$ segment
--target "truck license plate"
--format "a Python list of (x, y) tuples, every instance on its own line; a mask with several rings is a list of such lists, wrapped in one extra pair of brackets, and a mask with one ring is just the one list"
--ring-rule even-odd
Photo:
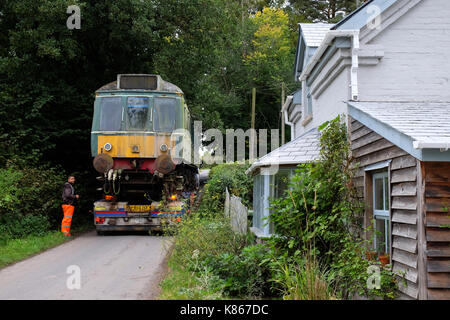
[(132, 213), (148, 212), (151, 211), (151, 206), (149, 205), (128, 205), (128, 211)]

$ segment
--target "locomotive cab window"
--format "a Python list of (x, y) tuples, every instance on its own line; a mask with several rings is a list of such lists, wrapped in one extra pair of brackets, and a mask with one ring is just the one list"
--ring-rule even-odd
[(127, 130), (145, 130), (148, 126), (148, 124), (151, 120), (151, 112), (149, 112), (150, 100), (148, 97), (127, 97)]
[(155, 98), (154, 107), (154, 130), (161, 132), (170, 132), (176, 129), (177, 110), (178, 100), (173, 98)]
[(100, 104), (100, 131), (118, 131), (121, 129), (122, 113), (122, 103), (120, 97), (116, 97), (110, 98), (111, 97), (106, 97), (101, 99)]

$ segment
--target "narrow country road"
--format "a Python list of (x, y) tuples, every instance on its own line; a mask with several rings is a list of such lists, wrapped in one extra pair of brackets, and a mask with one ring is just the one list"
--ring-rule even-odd
[[(156, 299), (159, 292), (158, 284), (164, 274), (166, 262), (165, 258), (170, 246), (170, 237), (154, 237), (138, 234), (126, 235), (116, 234), (105, 236), (97, 236), (95, 232), (90, 232), (73, 240), (35, 256), (0, 270), (0, 299), (145, 299)], [(81, 288), (76, 289), (79, 283)]]

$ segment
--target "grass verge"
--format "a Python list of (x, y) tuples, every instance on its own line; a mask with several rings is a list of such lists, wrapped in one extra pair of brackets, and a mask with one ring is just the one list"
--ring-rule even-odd
[(164, 279), (160, 283), (161, 292), (158, 298), (160, 300), (211, 300), (224, 299), (222, 292), (211, 290), (205, 281), (204, 277), (199, 277), (196, 273), (188, 271), (185, 267), (178, 265), (177, 262), (169, 258), (169, 272)]
[(50, 248), (60, 244), (68, 240), (61, 232), (57, 231), (53, 231), (41, 236), (29, 236), (24, 238), (18, 239), (14, 239), (8, 240), (5, 244), (0, 246), (0, 268), (1, 268), (26, 258), (30, 256)]
[[(11, 239), (6, 241), (0, 245), (0, 268), (1, 268), (19, 261), (46, 250), (71, 240), (74, 237), (68, 238), (59, 231), (51, 231), (41, 236), (31, 235), (24, 238), (16, 239)], [(71, 233), (75, 236), (87, 231), (93, 227), (79, 227)]]
[(195, 276), (195, 275), (184, 268), (178, 265), (173, 261), (169, 260), (169, 272), (165, 278), (160, 284), (161, 289), (161, 293), (158, 299), (161, 300), (204, 300), (211, 299), (212, 293), (202, 288), (201, 282)]

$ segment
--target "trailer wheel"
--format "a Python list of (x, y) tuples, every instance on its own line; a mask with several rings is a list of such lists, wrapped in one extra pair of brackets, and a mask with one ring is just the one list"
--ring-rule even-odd
[(98, 230), (96, 231), (98, 236), (104, 236), (105, 234), (105, 232), (100, 230)]

